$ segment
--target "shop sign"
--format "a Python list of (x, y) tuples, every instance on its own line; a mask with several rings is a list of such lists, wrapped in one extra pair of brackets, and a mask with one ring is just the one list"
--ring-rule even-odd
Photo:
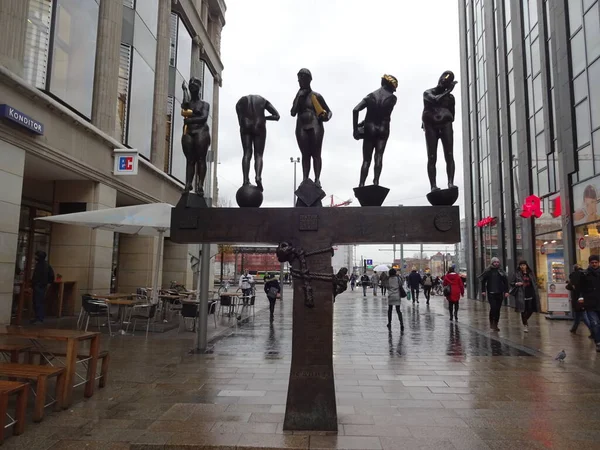
[(114, 149), (114, 175), (137, 175), (138, 171), (138, 151), (134, 149)]
[(522, 207), (521, 217), (526, 218), (530, 218), (534, 215), (537, 219), (541, 217), (543, 213), (541, 207), (541, 199), (537, 196), (531, 195), (526, 198), (524, 203)]
[(480, 228), (482, 228), (486, 226), (492, 226), (496, 224), (496, 218), (494, 217), (486, 217), (477, 222), (477, 226)]
[(552, 217), (557, 218), (561, 216), (562, 212), (561, 197), (559, 196), (552, 200), (553, 204)]
[(566, 312), (570, 311), (569, 291), (567, 291), (565, 283), (548, 283), (547, 287), (548, 307), (548, 311), (553, 313), (556, 312)]
[(40, 122), (17, 110), (9, 105), (5, 104), (0, 104), (0, 117), (4, 118), (36, 134), (40, 135), (44, 135), (44, 125)]

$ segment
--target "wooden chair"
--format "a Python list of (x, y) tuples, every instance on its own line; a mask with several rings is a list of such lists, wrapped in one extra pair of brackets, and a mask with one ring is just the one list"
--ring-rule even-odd
[[(25, 428), (28, 393), (28, 383), (0, 380), (0, 416), (3, 422), (0, 423), (0, 443), (1, 445), (4, 441), (5, 430), (14, 425), (13, 432), (14, 435), (19, 435), (23, 433)], [(17, 398), (16, 403), (16, 409), (14, 418), (8, 414), (8, 400), (10, 395), (16, 394)], [(4, 425), (4, 416), (8, 416), (10, 422)]]
[[(62, 401), (65, 384), (65, 369), (57, 367), (25, 364), (4, 363), (0, 365), (0, 376), (19, 379), (25, 379), (31, 381), (36, 382), (37, 392), (35, 392), (36, 397), (33, 418), (33, 422), (39, 422), (43, 419), (45, 407), (50, 406), (54, 404), (56, 410), (62, 409)], [(47, 404), (45, 404), (48, 387), (48, 378), (57, 376), (55, 399)]]

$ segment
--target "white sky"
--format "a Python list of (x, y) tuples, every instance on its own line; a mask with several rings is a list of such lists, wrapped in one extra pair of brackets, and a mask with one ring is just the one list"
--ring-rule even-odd
[[(235, 108), (236, 101), (243, 95), (259, 94), (268, 99), (281, 114), (280, 122), (268, 122), (263, 181), (265, 189), (263, 207), (291, 207), (293, 196), (293, 166), (289, 158), (300, 156), (295, 137), (295, 120), (289, 113), (298, 87), (296, 74), (301, 67), (308, 67), (313, 75), (312, 89), (322, 94), (333, 113), (332, 120), (324, 125), (322, 186), (328, 196), (333, 194), (336, 203), (349, 199), (353, 200), (352, 207), (360, 207), (351, 190), (358, 185), (362, 157), (362, 142), (352, 138), (352, 110), (360, 100), (380, 86), (380, 78), (385, 72), (399, 79), (398, 101), (392, 116), (391, 133), (384, 156), (384, 165), (380, 184), (391, 189), (384, 205), (428, 205), (425, 196), (429, 189), (426, 167), (426, 146), (420, 122), (423, 91), (434, 86), (443, 70), (453, 70), (459, 83), (453, 93), (457, 101), (455, 135), (456, 184), (462, 193), (457, 204), (462, 205), (463, 178), (460, 94), (461, 83), (460, 70), (458, 8), (454, 0), (396, 0), (227, 0), (226, 25), (222, 32), (223, 85), (220, 94), (219, 154), (218, 180), (221, 199), (228, 199), (235, 207), (235, 193), (242, 183), (241, 161), (242, 151)], [(357, 254), (382, 262), (391, 261), (392, 251), (381, 252), (382, 245), (366, 246), (357, 246)], [(445, 165), (440, 143), (438, 158), (438, 185), (446, 186)], [(411, 257), (418, 247), (412, 246), (404, 255)], [(373, 179), (373, 164), (366, 183)], [(298, 164), (298, 180), (301, 180), (301, 168)], [(424, 248), (434, 249), (446, 247), (438, 245)], [(249, 176), (254, 180), (253, 166)]]

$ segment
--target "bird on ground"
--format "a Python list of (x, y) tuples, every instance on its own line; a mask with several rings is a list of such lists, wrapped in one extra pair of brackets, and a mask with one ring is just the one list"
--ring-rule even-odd
[(562, 362), (564, 361), (566, 357), (566, 354), (564, 350), (565, 349), (561, 350), (555, 358), (555, 360), (559, 360), (557, 361)]

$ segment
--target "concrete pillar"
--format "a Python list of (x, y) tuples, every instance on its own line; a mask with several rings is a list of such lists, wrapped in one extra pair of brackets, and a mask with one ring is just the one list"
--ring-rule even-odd
[(120, 60), (120, 50), (123, 13), (123, 0), (103, 0), (100, 2), (97, 41), (94, 84), (92, 115), (92, 123), (106, 133), (120, 141), (121, 137), (117, 135), (116, 126), (118, 91), (118, 79)]
[[(123, 293), (135, 293), (137, 288), (150, 288), (153, 284), (153, 275), (156, 269), (156, 264), (162, 263), (156, 257), (159, 239), (156, 237), (120, 234), (118, 264), (118, 292)], [(159, 268), (159, 288), (162, 287), (162, 275)]]
[[(49, 261), (55, 272), (61, 274), (64, 281), (77, 281), (80, 294), (89, 293), (110, 293), (114, 232), (95, 230), (85, 227), (60, 224), (53, 224), (52, 228), (50, 256)], [(55, 192), (54, 213), (58, 213), (60, 203), (75, 202), (85, 203), (88, 211), (112, 208), (116, 206), (116, 190), (108, 186), (91, 181), (57, 181), (55, 185)], [(75, 311), (79, 309), (81, 299), (79, 295), (75, 304)]]
[(198, 257), (197, 245), (192, 245), (176, 244), (169, 240), (165, 240), (163, 258), (162, 286), (168, 287), (173, 280), (189, 289), (193, 289), (193, 274), (190, 262), (190, 253), (195, 256)]
[(159, 0), (156, 56), (155, 67), (154, 101), (152, 130), (151, 151), (151, 161), (159, 169), (163, 170), (165, 165), (166, 141), (168, 83), (169, 77), (170, 30), (171, 0)]
[(25, 45), (25, 41), (27, 26), (27, 17), (29, 4), (29, 0), (0, 0), (0, 63), (16, 74), (22, 77), (23, 71), (23, 64)]
[(5, 142), (0, 139), (0, 211), (3, 211), (0, 215), (0, 324), (9, 324), (11, 319), (11, 307), (13, 299), (13, 285), (15, 277), (15, 268), (20, 212), (25, 156), (25, 151)]

